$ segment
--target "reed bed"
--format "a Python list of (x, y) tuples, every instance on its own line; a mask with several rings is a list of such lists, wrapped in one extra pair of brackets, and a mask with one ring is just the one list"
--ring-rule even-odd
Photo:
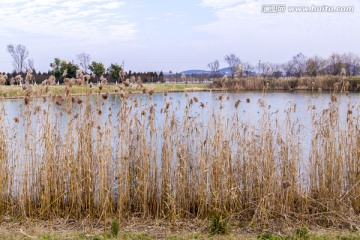
[(295, 90), (318, 91), (339, 91), (343, 90), (350, 91), (360, 91), (360, 79), (355, 77), (328, 76), (324, 76), (310, 77), (284, 77), (280, 78), (266, 77), (247, 77), (232, 79), (228, 79), (224, 77), (218, 80), (215, 80), (211, 86), (213, 88), (224, 88), (228, 90), (234, 91), (247, 90), (262, 90), (265, 88), (268, 90)]
[(360, 227), (360, 154), (359, 109), (357, 105), (349, 105), (346, 122), (340, 124), (337, 97), (333, 94), (329, 107), (321, 112), (316, 111), (315, 106), (308, 105), (312, 116), (312, 129), (310, 154), (305, 156), (301, 146), (302, 140), (299, 136), (302, 130), (301, 122), (291, 117), (297, 105), (289, 106), (283, 119), (272, 113), (264, 100), (258, 100), (262, 116), (259, 122), (253, 123), (244, 120), (237, 111), (239, 100), (233, 107), (233, 115), (223, 115), (223, 108), (228, 102), (222, 94), (218, 99), (218, 107), (209, 110), (199, 98), (184, 95), (185, 107), (171, 100), (171, 96), (164, 96), (163, 107), (153, 103), (151, 93), (138, 96), (119, 93), (113, 96), (103, 93), (78, 97), (66, 94), (58, 95), (50, 93), (49, 97), (29, 96), (23, 99), (15, 117), (10, 120), (3, 100), (1, 105), (0, 134), (0, 218), (5, 217), (49, 220), (57, 218), (84, 219), (101, 221), (111, 218), (128, 219), (133, 217), (176, 220), (194, 218), (208, 218), (212, 213), (251, 227), (281, 224), (292, 226), (303, 224), (342, 227), (353, 229)]

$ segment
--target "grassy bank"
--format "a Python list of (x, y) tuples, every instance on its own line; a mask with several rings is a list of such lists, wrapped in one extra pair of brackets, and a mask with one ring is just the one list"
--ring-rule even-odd
[(297, 78), (293, 77), (289, 78), (264, 78), (254, 77), (240, 78), (232, 80), (233, 79), (224, 78), (216, 80), (212, 86), (214, 88), (222, 88), (233, 91), (246, 90), (296, 90), (319, 91), (360, 91), (360, 78), (351, 77), (329, 76), (320, 76), (318, 77), (307, 77)]
[[(159, 92), (172, 92), (195, 91), (208, 91), (212, 90), (227, 91), (262, 90), (270, 91), (283, 90), (290, 91), (294, 90), (317, 91), (360, 91), (360, 78), (350, 77), (345, 78), (337, 76), (320, 76), (322, 77), (284, 78), (264, 78), (252, 77), (233, 79), (223, 78), (214, 80), (214, 84), (187, 84), (183, 83), (165, 84), (146, 83), (141, 85), (135, 84), (126, 87), (122, 84), (114, 85), (115, 84), (102, 85), (102, 92), (108, 92), (111, 94), (122, 93), (143, 93), (145, 88), (146, 91)], [(42, 86), (38, 85), (39, 86), (31, 86), (32, 95), (43, 96), (47, 96), (51, 94), (63, 94), (66, 90), (71, 95), (85, 95), (91, 93), (100, 93), (98, 86), (94, 85), (92, 89), (89, 88), (89, 85), (73, 86), (67, 90), (65, 89), (67, 85), (59, 85), (48, 86), (46, 92)], [(6, 98), (14, 98), (23, 97), (27, 95), (29, 91), (29, 87), (11, 86), (4, 86), (0, 86), (0, 94)]]
[[(264, 100), (258, 102), (262, 116), (260, 121), (255, 123), (244, 121), (237, 111), (239, 101), (233, 107), (233, 115), (227, 116), (222, 113), (223, 106), (228, 103), (225, 95), (218, 96), (219, 108), (208, 109), (201, 99), (184, 94), (185, 107), (179, 107), (165, 92), (163, 106), (158, 106), (152, 102), (152, 92), (146, 91), (147, 101), (140, 100), (133, 95), (118, 93), (114, 101), (121, 101), (121, 105), (114, 106), (105, 93), (80, 98), (70, 95), (70, 89), (61, 94), (48, 93), (48, 98), (39, 97), (35, 92), (28, 91), (21, 107), (12, 119), (5, 118), (10, 114), (1, 100), (0, 134), (0, 218), (45, 220), (61, 218), (77, 221), (91, 220), (105, 222), (115, 218), (124, 223), (133, 217), (156, 220), (165, 219), (169, 221), (198, 219), (209, 219), (216, 231), (235, 221), (239, 227), (262, 229), (272, 226), (321, 226), (355, 230), (360, 227), (360, 145), (359, 128), (360, 116), (358, 102), (348, 106), (345, 123), (341, 124), (337, 96), (333, 94), (327, 109), (317, 114), (315, 106), (309, 105), (312, 121), (308, 127), (312, 129), (310, 155), (303, 158), (301, 132), (302, 124), (291, 116), (296, 110), (296, 105), (288, 106), (285, 119), (278, 119), (277, 113), (272, 113)], [(43, 87), (40, 91), (50, 91)], [(209, 112), (204, 118), (203, 112)]]
[[(188, 84), (182, 83), (180, 84), (143, 84), (142, 83), (143, 87), (139, 87), (135, 83), (133, 87), (126, 87), (122, 84), (116, 85), (104, 85), (102, 91), (103, 92), (116, 93), (120, 93), (121, 89), (126, 93), (142, 93), (144, 88), (148, 91), (161, 92), (172, 92), (193, 91), (204, 91), (209, 90), (210, 84)], [(0, 86), (0, 95), (10, 98), (24, 97), (28, 92), (28, 87), (12, 86), (6, 86), (2, 85), (4, 86)], [(64, 93), (66, 85), (60, 85), (48, 86), (48, 88), (45, 92), (45, 87), (38, 85), (36, 86), (31, 86), (32, 95), (39, 95), (46, 96), (50, 94), (60, 94)], [(69, 94), (76, 95), (85, 95), (91, 92), (88, 84), (81, 86), (72, 86), (69, 90)], [(91, 93), (99, 93), (99, 88), (95, 84)]]

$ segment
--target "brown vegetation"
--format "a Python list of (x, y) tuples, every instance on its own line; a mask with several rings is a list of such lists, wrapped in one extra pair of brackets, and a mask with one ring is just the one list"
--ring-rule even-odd
[[(166, 97), (161, 111), (150, 102), (144, 105), (124, 94), (119, 109), (113, 109), (106, 93), (93, 98), (86, 96), (79, 100), (67, 95), (53, 95), (48, 99), (33, 96), (25, 97), (23, 110), (19, 112), (11, 127), (6, 119), (6, 109), (1, 107), (0, 123), (0, 218), (6, 216), (21, 218), (45, 219), (66, 218), (104, 220), (115, 217), (126, 219), (130, 217), (176, 219), (207, 218), (211, 212), (240, 222), (251, 227), (282, 223), (288, 225), (315, 224), (353, 229), (360, 226), (360, 203), (359, 199), (360, 185), (360, 157), (359, 116), (358, 106), (350, 106), (345, 124), (339, 125), (339, 113), (335, 94), (328, 108), (320, 114), (313, 112), (310, 156), (303, 163), (300, 134), (301, 127), (299, 122), (291, 118), (291, 113), (297, 109), (293, 105), (287, 111), (286, 120), (280, 121), (268, 111), (268, 107), (263, 100), (258, 101), (263, 113), (261, 121), (255, 125), (243, 121), (238, 114), (228, 117), (222, 117), (221, 109), (213, 109), (206, 120), (193, 113), (202, 112), (205, 105), (200, 99), (187, 97), (187, 107), (180, 109)], [(156, 121), (161, 113), (164, 121), (159, 128)], [(218, 101), (226, 105), (226, 97), (220, 97)], [(183, 112), (183, 117), (178, 117), (179, 110)], [(236, 102), (234, 113), (240, 103)]]
[(254, 77), (238, 78), (233, 80), (229, 80), (225, 77), (214, 81), (210, 88), (224, 88), (231, 91), (248, 90), (297, 90), (320, 91), (360, 91), (360, 78), (347, 78), (336, 76), (322, 76), (320, 77), (307, 77), (297, 78), (293, 77), (285, 78), (270, 78)]

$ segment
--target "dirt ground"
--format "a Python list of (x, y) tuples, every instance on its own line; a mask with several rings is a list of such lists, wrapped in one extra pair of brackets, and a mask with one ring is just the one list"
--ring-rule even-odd
[(234, 224), (228, 226), (227, 233), (222, 235), (210, 234), (210, 228), (211, 222), (204, 220), (191, 220), (184, 222), (172, 222), (164, 220), (148, 220), (132, 219), (119, 223), (118, 233), (114, 234), (111, 221), (105, 222), (99, 222), (77, 221), (70, 219), (60, 219), (52, 221), (19, 221), (3, 218), (0, 224), (0, 239), (76, 239), (90, 239), (94, 240), (105, 239), (137, 239), (141, 240), (162, 239), (176, 240), (185, 239), (272, 239), (276, 240), (295, 239), (316, 239), (318, 240), (325, 239), (360, 240), (360, 231), (351, 232), (332, 229), (309, 228), (304, 234), (299, 229), (285, 228), (280, 230), (270, 229), (251, 229), (242, 228)]

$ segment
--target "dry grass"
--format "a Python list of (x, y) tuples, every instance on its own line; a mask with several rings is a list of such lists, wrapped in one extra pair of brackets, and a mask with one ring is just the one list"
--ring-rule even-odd
[[(124, 222), (133, 217), (145, 219), (165, 219), (172, 221), (198, 218), (206, 220), (211, 212), (246, 227), (263, 229), (272, 226), (300, 226), (304, 224), (353, 229), (360, 228), (360, 163), (359, 106), (349, 106), (346, 122), (341, 126), (336, 94), (327, 108), (319, 115), (313, 109), (311, 151), (308, 161), (310, 168), (305, 170), (300, 143), (301, 124), (291, 118), (296, 106), (287, 109), (285, 120), (280, 120), (269, 111), (265, 101), (258, 101), (263, 113), (260, 123), (251, 124), (243, 121), (235, 111), (233, 116), (223, 117), (221, 109), (226, 102), (225, 97), (218, 98), (220, 109), (212, 109), (207, 117), (202, 117), (205, 110), (201, 99), (185, 97), (187, 108), (181, 108), (166, 97), (163, 106), (155, 106), (152, 102), (150, 93), (146, 103), (119, 92), (114, 101), (121, 101), (120, 107), (115, 107), (101, 94), (79, 98), (66, 94), (50, 93), (48, 99), (29, 93), (13, 124), (4, 119), (7, 113), (2, 103), (0, 122), (0, 218), (32, 219), (45, 220), (60, 218), (87, 221), (107, 221), (116, 217)], [(159, 124), (160, 114), (164, 122)], [(40, 91), (47, 91), (45, 86)]]
[(212, 88), (223, 88), (234, 91), (245, 90), (296, 90), (319, 91), (338, 91), (342, 90), (351, 91), (360, 91), (360, 78), (356, 78), (348, 77), (346, 78), (338, 76), (319, 76), (317, 77), (307, 77), (297, 78), (293, 77), (285, 78), (269, 78), (251, 77), (243, 78), (232, 80), (225, 81), (222, 79), (216, 81), (212, 84)]
[[(200, 91), (204, 91), (209, 90), (209, 84), (145, 84), (140, 87), (136, 85), (126, 87), (121, 84), (116, 85), (114, 84), (104, 85), (102, 91), (103, 93), (108, 92), (113, 94), (119, 91), (119, 87), (123, 87), (123, 90), (128, 93), (130, 92), (135, 93), (141, 93), (143, 88), (152, 90), (155, 92), (162, 92), (166, 91), (171, 92), (181, 92), (185, 90)], [(6, 94), (5, 98), (13, 98), (24, 97), (26, 94), (26, 87), (23, 88), (18, 86), (0, 86), (0, 96)], [(69, 94), (74, 95), (85, 95), (90, 93), (99, 93), (99, 87), (94, 85), (91, 92), (88, 85), (73, 85), (69, 90)], [(33, 90), (39, 94), (43, 96), (47, 96), (50, 91), (54, 94), (59, 94), (63, 93), (66, 86), (64, 85), (54, 85), (48, 86), (49, 91), (44, 91), (45, 87), (39, 86), (32, 86)]]
[(356, 240), (360, 239), (360, 232), (351, 232), (343, 230), (340, 232), (333, 229), (327, 229), (326, 231), (319, 229), (309, 229), (305, 227), (294, 229), (283, 229), (279, 231), (271, 231), (264, 229), (262, 231), (254, 232), (237, 228), (234, 224), (232, 233), (224, 235), (210, 235), (205, 227), (209, 222), (198, 220), (183, 222), (179, 221), (172, 223), (163, 220), (149, 221), (138, 219), (133, 219), (121, 225), (119, 233), (115, 236), (111, 234), (111, 223), (102, 224), (90, 223), (83, 224), (82, 222), (67, 221), (63, 219), (59, 219), (51, 221), (15, 222), (9, 223), (4, 221), (0, 227), (0, 239), (10, 239), (14, 240), (21, 239), (46, 239), (50, 240), (71, 239), (76, 240), (113, 239), (144, 240), (160, 239), (173, 240), (207, 239), (222, 240), (235, 239), (239, 240), (262, 239), (284, 240), (291, 239), (328, 240), (337, 239)]

